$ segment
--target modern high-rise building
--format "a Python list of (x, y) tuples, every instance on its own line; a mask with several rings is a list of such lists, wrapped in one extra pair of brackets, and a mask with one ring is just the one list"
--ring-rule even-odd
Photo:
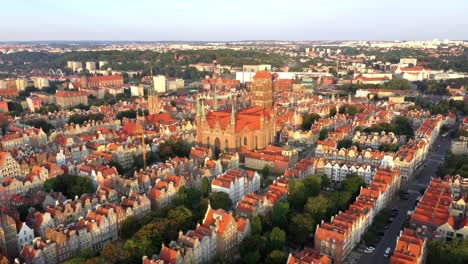
[(86, 69), (90, 71), (92, 71), (96, 70), (96, 62), (92, 61), (87, 61), (86, 64)]
[(153, 91), (154, 91), (158, 93), (162, 93), (166, 92), (166, 79), (164, 75), (153, 76)]

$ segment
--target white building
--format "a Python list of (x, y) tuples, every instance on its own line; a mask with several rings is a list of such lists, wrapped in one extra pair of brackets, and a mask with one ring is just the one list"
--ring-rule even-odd
[(31, 228), (25, 223), (21, 223), (21, 227), (17, 230), (17, 243), (19, 252), (21, 252), (23, 249), (25, 245), (30, 245), (32, 242), (34, 238), (34, 230)]
[(166, 82), (166, 86), (167, 90), (176, 91), (178, 89), (183, 88), (185, 84), (183, 79), (180, 79), (176, 78), (178, 79), (174, 79), (168, 80)]
[(47, 78), (37, 77), (33, 77), (35, 78), (31, 78), (34, 84), (34, 87), (40, 89), (45, 88), (43, 87), (48, 87), (50, 86), (49, 81)]
[(103, 66), (110, 64), (109, 63), (108, 61), (99, 61), (98, 64), (100, 70)]
[(162, 93), (166, 92), (166, 80), (165, 76), (161, 75), (159, 75), (153, 77), (153, 91), (157, 92), (158, 93)]
[(87, 61), (86, 64), (86, 68), (88, 71), (92, 71), (96, 70), (96, 63), (93, 61)]

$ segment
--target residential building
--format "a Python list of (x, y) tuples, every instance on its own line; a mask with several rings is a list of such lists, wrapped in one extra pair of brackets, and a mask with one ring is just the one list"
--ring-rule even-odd
[(61, 106), (63, 108), (71, 107), (82, 104), (83, 105), (88, 105), (88, 100), (87, 93), (80, 91), (57, 91), (55, 95), (57, 105)]

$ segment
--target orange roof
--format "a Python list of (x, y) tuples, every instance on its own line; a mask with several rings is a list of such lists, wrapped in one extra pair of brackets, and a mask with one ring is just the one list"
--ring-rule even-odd
[(256, 79), (271, 79), (272, 77), (272, 75), (267, 71), (260, 71), (256, 73), (253, 78)]
[(159, 257), (159, 259), (164, 261), (164, 263), (173, 264), (179, 263), (177, 261), (179, 255), (178, 251), (172, 249), (168, 247), (163, 247), (161, 250)]

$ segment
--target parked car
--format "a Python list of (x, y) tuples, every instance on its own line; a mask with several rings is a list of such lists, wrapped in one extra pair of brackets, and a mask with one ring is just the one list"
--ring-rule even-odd
[(391, 252), (391, 248), (389, 247), (387, 247), (386, 251), (385, 249), (384, 257), (387, 258), (388, 258)]

